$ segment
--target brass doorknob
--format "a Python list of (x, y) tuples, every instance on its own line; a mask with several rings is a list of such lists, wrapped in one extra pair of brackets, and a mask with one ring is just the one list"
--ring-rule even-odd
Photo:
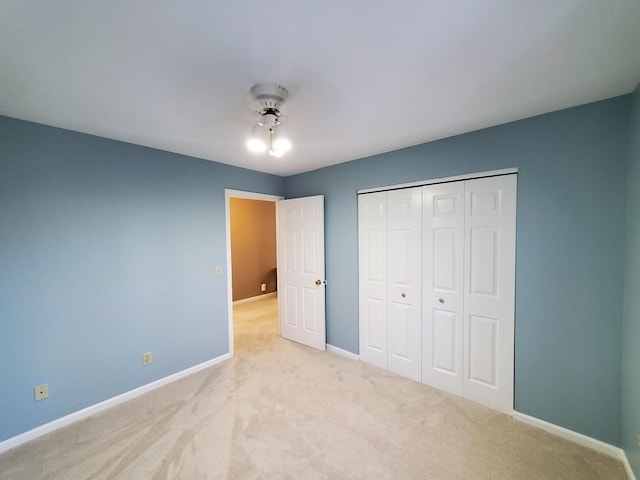
[(318, 287), (319, 286), (322, 284), (322, 281), (318, 279), (318, 281), (317, 279), (315, 283)]
[(445, 302), (446, 301), (442, 298), (439, 298), (439, 303), (444, 304)]

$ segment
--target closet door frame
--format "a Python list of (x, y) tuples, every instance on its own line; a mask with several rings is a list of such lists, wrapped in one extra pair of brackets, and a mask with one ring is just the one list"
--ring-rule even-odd
[(506, 175), (519, 173), (517, 168), (507, 168), (496, 170), (473, 173), (455, 176), (434, 178), (435, 179), (427, 179), (413, 182), (361, 189), (357, 190), (357, 194), (360, 195), (370, 193), (383, 192), (400, 189), (414, 187), (421, 187), (435, 184), (465, 180), (469, 180), (489, 177)]

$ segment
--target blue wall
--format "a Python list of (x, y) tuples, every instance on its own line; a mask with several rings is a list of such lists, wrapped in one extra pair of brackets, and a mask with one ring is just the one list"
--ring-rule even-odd
[(286, 197), (325, 194), (327, 302), (327, 334), (329, 343), (352, 352), (358, 353), (358, 290), (357, 189), (513, 167), (519, 168), (518, 187), (515, 410), (620, 446), (621, 434), (621, 344), (625, 206), (625, 176), (628, 154), (629, 96), (624, 96), (325, 168), (285, 179)]
[[(273, 194), (283, 194), (283, 178), (36, 124), (0, 116), (0, 441), (75, 411), (228, 352), (227, 275), (215, 276), (215, 265), (226, 266), (225, 207), (224, 187)], [(48, 382), (50, 399), (34, 403), (33, 387)], [(142, 367), (142, 353), (152, 351), (153, 364)]]
[(629, 166), (627, 180), (627, 220), (625, 262), (625, 287), (623, 325), (622, 405), (622, 439), (625, 450), (636, 476), (640, 478), (640, 453), (637, 443), (637, 437), (640, 433), (640, 85), (635, 91), (632, 98), (632, 113), (630, 135)]

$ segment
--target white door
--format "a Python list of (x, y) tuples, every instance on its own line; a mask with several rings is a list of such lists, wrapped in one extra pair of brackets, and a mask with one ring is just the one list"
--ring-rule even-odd
[(324, 196), (319, 196), (309, 197), (277, 201), (277, 233), (278, 301), (280, 328), (282, 337), (322, 350), (326, 350), (325, 297), (324, 219)]
[(465, 397), (506, 413), (511, 413), (513, 406), (515, 278), (516, 201), (517, 175), (506, 175), (465, 181), (465, 217), (464, 318), (463, 322), (464, 336), (463, 391)]
[(463, 279), (465, 198), (464, 193), (464, 182), (450, 182), (423, 187), (423, 313), (422, 336), (422, 382), (457, 395), (462, 396), (463, 355), (463, 312), (464, 288)]
[(387, 370), (387, 212), (386, 191), (358, 196), (359, 249), (359, 322), (360, 330), (359, 339), (359, 356), (363, 361)]
[(388, 315), (387, 326), (388, 370), (417, 381), (421, 381), (421, 282), (422, 188), (416, 187), (387, 192), (388, 257)]

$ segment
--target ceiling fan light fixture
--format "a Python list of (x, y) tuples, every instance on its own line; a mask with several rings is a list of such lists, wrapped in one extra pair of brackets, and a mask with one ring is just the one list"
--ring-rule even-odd
[(253, 100), (253, 105), (260, 117), (257, 124), (253, 126), (251, 136), (247, 143), (247, 148), (254, 153), (263, 153), (268, 149), (270, 156), (281, 157), (292, 148), (292, 142), (281, 132), (280, 111), (282, 104), (286, 99), (288, 95), (288, 91), (280, 85), (268, 83), (256, 84), (251, 90), (250, 94)]
[(280, 158), (292, 148), (292, 144), (288, 137), (279, 129), (272, 131), (271, 141), (271, 145), (270, 154)]
[(273, 111), (270, 110), (261, 114), (261, 118), (258, 124), (266, 129), (266, 130), (271, 131), (279, 124), (279, 112)]
[(252, 129), (252, 133), (250, 137), (246, 143), (248, 150), (254, 153), (262, 153), (266, 151), (268, 146), (269, 140), (268, 135), (268, 131), (259, 125), (254, 125)]

